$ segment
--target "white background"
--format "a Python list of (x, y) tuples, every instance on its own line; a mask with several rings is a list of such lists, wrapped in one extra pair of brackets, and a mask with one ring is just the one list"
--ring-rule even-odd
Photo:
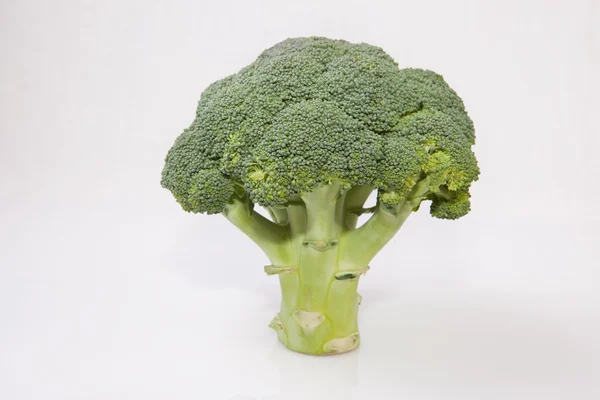
[[(600, 399), (600, 233), (599, 130), (600, 4), (597, 0), (581, 1), (259, 1), (1, 1), (0, 10), (0, 399), (377, 399)], [(359, 289), (364, 298), (360, 314), (362, 345), (356, 352), (334, 357), (311, 357), (292, 353), (281, 346), (267, 324), (279, 308), (278, 279), (263, 275), (266, 259), (255, 246), (222, 217), (186, 214), (159, 184), (164, 156), (178, 134), (192, 121), (200, 93), (208, 84), (249, 64), (264, 49), (288, 37), (313, 35), (380, 45), (404, 67), (420, 67), (439, 71), (463, 98), (476, 127), (481, 179), (473, 187), (473, 212), (455, 222), (430, 219), (426, 209), (412, 216), (392, 242), (378, 255)]]

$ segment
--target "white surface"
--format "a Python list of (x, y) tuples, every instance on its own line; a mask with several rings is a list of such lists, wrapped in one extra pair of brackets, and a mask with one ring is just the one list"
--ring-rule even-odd
[[(598, 1), (431, 1), (425, 2), (229, 1), (10, 1), (0, 5), (1, 84), (0, 107), (0, 399), (401, 399), (600, 399), (600, 263), (596, 252), (600, 243), (598, 130), (599, 8)], [(320, 35), (380, 45), (403, 66), (424, 67), (440, 72), (464, 99), (478, 131), (476, 151), (483, 174), (473, 188), (473, 213), (457, 222), (433, 220), (425, 210), (411, 217), (401, 232), (372, 264), (372, 270), (360, 283), (362, 348), (345, 356), (313, 358), (285, 351), (267, 325), (280, 304), (277, 279), (263, 275), (264, 255), (222, 217), (192, 216), (181, 211), (170, 194), (159, 186), (163, 158), (178, 133), (191, 122), (199, 95), (208, 84), (249, 64), (262, 50), (288, 37)]]

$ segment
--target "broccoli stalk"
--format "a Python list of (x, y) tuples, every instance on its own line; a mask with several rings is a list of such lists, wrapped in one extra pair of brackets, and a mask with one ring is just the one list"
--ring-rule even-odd
[[(255, 62), (238, 73), (213, 84), (202, 94), (194, 122), (177, 139), (167, 156), (161, 184), (172, 192), (184, 210), (195, 213), (222, 214), (260, 247), (271, 263), (264, 268), (267, 275), (279, 275), (282, 294), (281, 309), (270, 325), (289, 349), (308, 354), (335, 354), (352, 350), (359, 345), (357, 314), (361, 298), (357, 291), (359, 278), (368, 271), (371, 260), (390, 240), (408, 217), (425, 200), (432, 200), (431, 215), (445, 219), (459, 218), (470, 210), (468, 189), (480, 172), (470, 146), (475, 142), (473, 126), (461, 100), (439, 75), (429, 71), (410, 69), (400, 70), (390, 57), (377, 47), (321, 38), (301, 38), (287, 40), (264, 52)], [(364, 205), (372, 191), (377, 191), (377, 205), (365, 210)], [(357, 228), (358, 216), (367, 212), (372, 214), (365, 224)], [(254, 210), (255, 204), (267, 208), (270, 220)]]
[(403, 202), (390, 209), (379, 203), (368, 221), (357, 230), (356, 206), (362, 206), (372, 188), (359, 186), (346, 191), (336, 182), (325, 185), (301, 196), (301, 200), (284, 208), (269, 209), (274, 217), (272, 222), (253, 211), (249, 200), (235, 199), (225, 207), (224, 215), (262, 249), (272, 263), (264, 268), (268, 275), (279, 275), (283, 298), (281, 309), (270, 325), (276, 331), (281, 342), (295, 351), (312, 354), (339, 353), (354, 349), (359, 343), (357, 315), (361, 297), (357, 294), (358, 278), (369, 270), (368, 264), (395, 234), (413, 210), (428, 192), (428, 183), (426, 179), (417, 184)]

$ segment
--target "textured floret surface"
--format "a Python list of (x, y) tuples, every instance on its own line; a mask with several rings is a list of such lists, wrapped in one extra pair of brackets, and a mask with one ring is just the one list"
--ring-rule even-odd
[(288, 39), (263, 52), (256, 61), (235, 74), (213, 83), (201, 95), (193, 122), (177, 139), (168, 153), (162, 175), (162, 185), (171, 191), (185, 211), (214, 214), (221, 212), (231, 197), (244, 193), (252, 202), (265, 206), (286, 205), (291, 197), (310, 191), (323, 184), (338, 180), (345, 189), (357, 185), (368, 185), (379, 190), (379, 202), (391, 206), (400, 203), (418, 181), (428, 177), (430, 189), (427, 199), (433, 200), (431, 212), (436, 217), (454, 219), (466, 214), (470, 209), (468, 188), (480, 173), (471, 147), (474, 143), (474, 128), (461, 100), (439, 74), (421, 69), (399, 69), (397, 63), (380, 48), (366, 44), (355, 44), (340, 40), (312, 37)]

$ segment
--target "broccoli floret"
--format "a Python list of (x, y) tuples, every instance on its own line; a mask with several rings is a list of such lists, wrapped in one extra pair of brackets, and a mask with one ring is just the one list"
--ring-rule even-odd
[[(221, 213), (259, 245), (272, 263), (266, 270), (280, 275), (283, 297), (281, 312), (271, 325), (288, 348), (312, 354), (348, 351), (358, 345), (356, 284), (369, 262), (394, 235), (406, 219), (425, 200), (431, 200), (431, 216), (444, 219), (456, 219), (470, 212), (470, 184), (478, 178), (479, 169), (471, 148), (475, 141), (474, 128), (461, 99), (437, 73), (420, 69), (399, 69), (397, 63), (379, 47), (318, 37), (287, 39), (266, 50), (251, 64), (234, 74), (212, 84), (201, 95), (193, 122), (177, 139), (167, 155), (162, 175), (162, 186), (170, 190), (184, 210), (195, 213)], [(364, 203), (372, 191), (377, 191), (377, 206), (365, 210)], [(357, 216), (366, 212), (374, 213), (363, 226), (356, 228)], [(255, 204), (267, 208), (272, 222), (254, 211)]]

